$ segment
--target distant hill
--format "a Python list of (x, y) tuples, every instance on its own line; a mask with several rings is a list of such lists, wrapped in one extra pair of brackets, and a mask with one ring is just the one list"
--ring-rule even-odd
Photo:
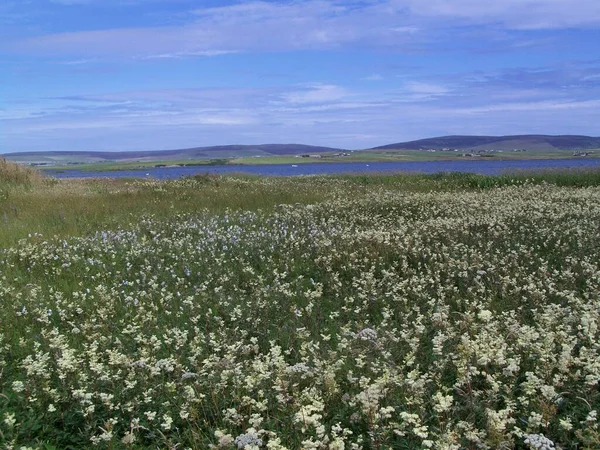
[(454, 135), (397, 143), (377, 147), (373, 150), (392, 149), (431, 149), (440, 150), (444, 148), (450, 148), (462, 150), (512, 150), (516, 149), (537, 150), (583, 150), (600, 148), (600, 137), (595, 137), (572, 135), (561, 135), (557, 136), (545, 135), (520, 135), (498, 136), (466, 136)]
[(200, 147), (174, 150), (148, 151), (103, 152), (85, 151), (59, 151), (37, 152), (24, 152), (8, 153), (1, 156), (9, 160), (26, 163), (41, 163), (56, 164), (72, 162), (83, 162), (87, 163), (108, 161), (113, 162), (126, 162), (133, 161), (211, 159), (263, 156), (313, 154), (342, 151), (342, 149), (298, 144), (263, 144), (261, 145), (231, 145)]
[[(250, 157), (262, 157), (347, 152), (344, 149), (296, 144), (263, 144), (259, 145), (229, 145), (198, 147), (182, 149), (151, 151), (118, 151), (114, 152), (74, 151), (20, 152), (1, 155), (9, 160), (21, 163), (39, 165), (55, 165), (103, 162), (112, 162), (125, 163), (129, 162), (182, 161), (204, 159), (224, 159)], [(396, 143), (375, 147), (368, 150), (432, 150), (453, 149), (472, 152), (489, 151), (509, 151), (518, 150), (539, 151), (600, 149), (600, 137), (569, 135), (552, 136), (546, 135), (471, 136), (453, 135)]]

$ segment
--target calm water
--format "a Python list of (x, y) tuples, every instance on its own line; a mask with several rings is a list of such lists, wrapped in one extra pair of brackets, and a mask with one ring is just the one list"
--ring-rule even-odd
[(415, 172), (428, 173), (451, 172), (467, 172), (491, 175), (496, 175), (508, 172), (553, 169), (564, 169), (600, 167), (600, 159), (593, 158), (587, 159), (550, 160), (500, 161), (475, 160), (467, 161), (390, 162), (380, 162), (362, 163), (356, 162), (334, 163), (304, 163), (294, 166), (290, 164), (280, 165), (234, 165), (183, 167), (166, 167), (141, 170), (134, 170), (103, 172), (82, 172), (77, 170), (47, 171), (52, 176), (61, 178), (84, 177), (150, 177), (160, 179), (169, 179), (198, 174), (246, 173), (273, 176), (288, 176), (351, 173), (398, 172)]

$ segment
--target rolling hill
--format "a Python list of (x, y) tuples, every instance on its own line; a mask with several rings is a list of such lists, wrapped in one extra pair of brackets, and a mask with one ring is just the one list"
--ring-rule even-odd
[(155, 151), (98, 152), (90, 151), (59, 151), (37, 152), (24, 152), (8, 153), (1, 156), (9, 160), (22, 163), (53, 164), (111, 162), (156, 161), (175, 161), (188, 160), (270, 156), (313, 154), (342, 151), (339, 149), (327, 147), (294, 144), (263, 144), (261, 145), (231, 145), (200, 147), (184, 149)]
[(385, 145), (373, 148), (373, 150), (393, 149), (440, 150), (444, 148), (449, 148), (463, 150), (488, 150), (492, 149), (505, 151), (518, 149), (535, 150), (583, 150), (600, 148), (600, 137), (594, 137), (574, 135), (561, 135), (557, 136), (545, 135), (519, 135), (497, 136), (466, 136), (455, 135), (449, 136), (437, 137)]
[[(299, 144), (263, 144), (259, 145), (229, 145), (198, 147), (182, 149), (151, 151), (118, 151), (114, 152), (74, 151), (22, 152), (0, 155), (9, 160), (26, 164), (50, 166), (59, 165), (99, 163), (147, 163), (159, 161), (166, 165), (170, 161), (181, 164), (187, 161), (233, 159), (242, 158), (326, 154), (333, 154), (348, 151), (343, 149)], [(389, 150), (407, 151), (412, 150), (451, 150), (480, 153), (504, 151), (508, 152), (525, 150), (534, 154), (542, 154), (563, 153), (563, 158), (568, 151), (575, 152), (596, 149), (600, 149), (600, 137), (594, 137), (574, 135), (519, 135), (497, 136), (471, 136), (451, 135), (390, 144), (376, 147), (359, 152), (364, 158), (372, 151), (374, 153)]]

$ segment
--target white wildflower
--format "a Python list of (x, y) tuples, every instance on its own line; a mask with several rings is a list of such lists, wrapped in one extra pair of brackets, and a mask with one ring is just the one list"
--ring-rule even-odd
[(126, 445), (133, 444), (136, 440), (136, 438), (133, 432), (130, 431), (125, 434), (121, 440), (122, 443)]
[(161, 427), (165, 430), (170, 430), (173, 422), (173, 419), (167, 414), (162, 415), (163, 421), (161, 424)]
[(534, 450), (553, 450), (556, 448), (554, 442), (549, 439), (542, 434), (528, 434), (524, 436), (525, 438), (524, 443), (529, 445), (530, 449)]
[(238, 449), (243, 449), (255, 447), (262, 447), (262, 441), (254, 430), (250, 430), (246, 433), (242, 434), (238, 436), (234, 439), (234, 443)]
[(197, 378), (198, 375), (196, 373), (190, 372), (184, 372), (181, 377), (181, 380), (184, 381)]
[(370, 328), (365, 328), (357, 333), (356, 336), (357, 338), (362, 340), (375, 342), (377, 339), (377, 332), (374, 330)]
[(298, 363), (296, 364), (288, 367), (287, 370), (292, 373), (307, 373), (311, 370), (309, 366), (304, 363)]
[(221, 447), (230, 447), (234, 442), (234, 438), (229, 434), (227, 434), (220, 430), (216, 430), (214, 434), (215, 434), (215, 436), (218, 440), (218, 446)]
[(4, 423), (6, 423), (8, 427), (12, 427), (11, 428), (16, 424), (15, 414), (13, 413), (5, 413), (4, 416)]
[(449, 410), (453, 403), (453, 397), (450, 395), (444, 395), (439, 391), (432, 397), (435, 402), (434, 409), (437, 413), (443, 413)]
[(483, 322), (489, 322), (492, 318), (492, 312), (488, 310), (482, 310), (478, 312), (478, 318)]

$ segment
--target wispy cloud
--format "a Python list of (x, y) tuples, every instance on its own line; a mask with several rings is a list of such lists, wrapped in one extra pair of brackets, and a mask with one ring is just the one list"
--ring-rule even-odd
[(204, 51), (185, 51), (144, 56), (140, 59), (177, 59), (197, 57), (206, 57), (219, 56), (221, 55), (239, 53), (235, 50), (206, 50)]
[(408, 7), (413, 14), (426, 17), (437, 18), (451, 18), (463, 21), (470, 24), (499, 24), (507, 28), (520, 29), (553, 29), (590, 26), (597, 26), (600, 22), (600, 8), (596, 0), (579, 0), (572, 2), (561, 0), (505, 0), (494, 2), (471, 0), (432, 0), (428, 1), (412, 0), (393, 0), (389, 3), (398, 8), (404, 8)]
[[(600, 8), (595, 0), (577, 0), (569, 2), (562, 0), (504, 0), (496, 2), (490, 2), (475, 0), (372, 0), (357, 2), (345, 2), (338, 0), (315, 0), (282, 2), (261, 0), (234, 2), (220, 6), (194, 9), (192, 13), (207, 22), (217, 22), (221, 25), (228, 24), (244, 24), (250, 22), (267, 22), (277, 17), (282, 21), (297, 19), (301, 21), (306, 17), (329, 19), (346, 17), (355, 14), (367, 14), (380, 17), (389, 16), (411, 19), (411, 21), (398, 24), (391, 29), (403, 33), (420, 31), (417, 19), (444, 20), (451, 19), (471, 24), (499, 24), (507, 28), (524, 29), (552, 29), (589, 26), (594, 26), (600, 24)], [(187, 0), (48, 0), (53, 4), (78, 7), (91, 5), (108, 7), (128, 6), (152, 3), (165, 4), (176, 2), (193, 5), (193, 1)], [(20, 3), (15, 1), (6, 1), (7, 5)]]
[[(280, 2), (254, 1), (194, 10), (189, 13), (187, 23), (179, 26), (124, 28), (49, 34), (4, 43), (0, 47), (7, 51), (43, 54), (127, 57), (181, 57), (214, 55), (236, 51), (267, 51), (331, 49), (353, 46), (392, 48), (409, 50), (428, 45), (440, 38), (451, 34), (455, 27), (487, 24), (497, 28), (523, 30), (555, 29), (574, 27), (596, 26), (600, 24), (600, 8), (596, 0), (579, 0), (576, 5), (560, 0), (508, 0), (500, 2), (484, 2), (472, 0), (434, 0), (426, 2), (414, 0), (394, 0), (348, 3), (330, 0), (312, 0), (301, 2)], [(85, 1), (69, 0), (68, 3), (89, 3)]]
[(441, 85), (428, 82), (417, 81), (405, 82), (404, 89), (408, 94), (407, 98), (413, 101), (421, 100), (432, 99), (445, 95), (451, 92), (449, 88)]
[(4, 110), (0, 111), (1, 150), (56, 149), (67, 143), (72, 148), (127, 149), (193, 146), (213, 143), (293, 141), (356, 148), (430, 135), (459, 133), (568, 132), (594, 133), (600, 120), (600, 60), (579, 61), (595, 51), (600, 29), (600, 3), (596, 0), (508, 0), (496, 2), (469, 0), (231, 0), (203, 2), (184, 0), (0, 0), (0, 7), (0, 41), (0, 84)]
[(600, 108), (600, 99), (588, 100), (570, 100), (556, 99), (554, 100), (549, 100), (529, 102), (524, 102), (502, 103), (466, 108), (452, 108), (453, 113), (458, 114), (487, 114), (495, 112), (529, 112), (554, 111), (573, 110), (577, 111)]
[(379, 74), (375, 73), (377, 74), (372, 74), (363, 78), (363, 80), (370, 81), (379, 81), (383, 80), (384, 77), (380, 74)]
[(85, 6), (117, 7), (137, 5), (151, 3), (169, 3), (178, 2), (182, 3), (187, 1), (185, 0), (49, 0), (49, 2), (57, 5), (78, 7)]
[(97, 59), (93, 58), (89, 59), (79, 59), (67, 61), (63, 61), (58, 64), (60, 64), (70, 66), (76, 66), (94, 63), (98, 61)]
[[(0, 113), (0, 123), (10, 124), (6, 138), (21, 142), (21, 150), (37, 145), (47, 148), (69, 135), (69, 142), (93, 143), (95, 149), (153, 149), (241, 142), (249, 143), (291, 141), (354, 148), (362, 148), (401, 140), (442, 134), (467, 133), (507, 134), (507, 128), (511, 133), (562, 132), (589, 134), (591, 126), (600, 120), (600, 83), (592, 78), (595, 85), (580, 85), (581, 80), (599, 73), (583, 64), (580, 69), (549, 67), (534, 70), (528, 69), (481, 72), (477, 77), (468, 72), (446, 76), (417, 78), (373, 92), (368, 84), (362, 88), (324, 82), (259, 88), (177, 89), (138, 90), (92, 95), (69, 96), (52, 99), (54, 107), (29, 105)], [(535, 89), (518, 83), (519, 79), (536, 75), (543, 79)], [(554, 87), (562, 84), (570, 86), (561, 90)]]
[(50, 0), (50, 2), (55, 4), (62, 5), (70, 6), (77, 5), (84, 5), (92, 3), (92, 1), (90, 0)]
[(343, 88), (336, 85), (315, 83), (317, 84), (308, 84), (294, 89), (281, 95), (286, 102), (298, 104), (311, 103), (326, 103), (338, 101), (348, 96), (348, 92)]

